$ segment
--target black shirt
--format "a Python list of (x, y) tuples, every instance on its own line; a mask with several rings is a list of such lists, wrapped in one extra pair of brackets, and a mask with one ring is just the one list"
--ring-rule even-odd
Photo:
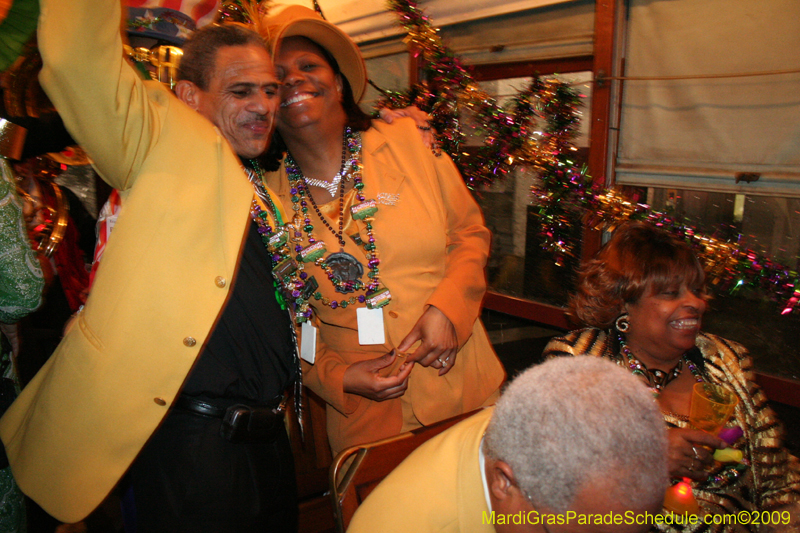
[(287, 388), (297, 374), (290, 320), (287, 312), (280, 307), (276, 299), (271, 268), (271, 259), (257, 231), (257, 225), (251, 221), (232, 291), (216, 326), (212, 331), (206, 346), (188, 377), (183, 390), (184, 394), (209, 398), (233, 398), (255, 403), (268, 403)]

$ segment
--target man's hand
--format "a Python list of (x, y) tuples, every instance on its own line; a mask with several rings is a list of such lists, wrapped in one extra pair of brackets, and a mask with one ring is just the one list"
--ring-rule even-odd
[(407, 117), (411, 118), (415, 121), (416, 125), (420, 132), (423, 142), (427, 148), (432, 149), (435, 147), (435, 141), (430, 123), (432, 117), (415, 106), (398, 109), (382, 108), (378, 111), (381, 119), (390, 125), (396, 118), (403, 117)]
[(343, 381), (344, 387), (344, 392), (359, 395), (374, 401), (380, 401), (397, 398), (404, 394), (408, 385), (408, 378), (414, 365), (410, 362), (405, 362), (400, 366), (396, 375), (384, 377), (380, 375), (381, 371), (391, 366), (398, 357), (395, 350), (380, 357), (351, 364), (345, 372)]
[(423, 366), (432, 366), (439, 369), (439, 376), (446, 374), (453, 366), (457, 357), (458, 343), (454, 326), (447, 316), (434, 306), (429, 306), (417, 322), (412, 330), (398, 346), (398, 351), (405, 352), (417, 341), (422, 341), (416, 351), (408, 356), (408, 361), (417, 363)]

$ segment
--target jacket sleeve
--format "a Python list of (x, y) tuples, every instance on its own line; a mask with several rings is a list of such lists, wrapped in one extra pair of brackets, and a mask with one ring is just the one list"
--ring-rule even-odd
[(168, 92), (154, 87), (155, 98), (149, 98), (146, 85), (124, 59), (120, 30), (121, 4), (120, 0), (41, 0), (41, 12), (39, 20), (38, 45), (44, 62), (39, 81), (61, 116), (69, 132), (91, 157), (98, 172), (112, 187), (124, 190), (131, 186), (131, 181), (155, 140), (160, 116), (169, 100)]
[(774, 411), (769, 406), (767, 397), (756, 382), (751, 357), (745, 348), (740, 345), (717, 337), (713, 338), (725, 347), (720, 351), (725, 359), (731, 356), (732, 361), (724, 365), (731, 374), (739, 374), (740, 378), (735, 386), (743, 388), (747, 393), (739, 395), (745, 405), (749, 420), (748, 429), (751, 455), (750, 459), (756, 486), (756, 493), (760, 495), (759, 507), (765, 510), (774, 510), (779, 508), (792, 509), (795, 517), (800, 509), (800, 464), (796, 458), (790, 454), (784, 445), (784, 428)]
[(450, 158), (445, 155), (438, 157), (429, 156), (433, 161), (433, 166), (441, 192), (446, 214), (447, 238), (445, 275), (434, 292), (427, 301), (425, 305), (433, 305), (445, 314), (455, 327), (459, 346), (463, 346), (471, 334), (474, 323), (478, 317), (482, 300), (486, 290), (485, 267), (490, 247), (491, 233), (485, 225), (481, 210), (464, 183), (462, 177)]
[(344, 376), (349, 364), (339, 353), (327, 347), (318, 333), (317, 338), (317, 347), (315, 357), (315, 364), (311, 365), (302, 360), (303, 384), (318, 395), (329, 405), (346, 416), (352, 414), (357, 408), (362, 399), (360, 395), (346, 393), (343, 386)]

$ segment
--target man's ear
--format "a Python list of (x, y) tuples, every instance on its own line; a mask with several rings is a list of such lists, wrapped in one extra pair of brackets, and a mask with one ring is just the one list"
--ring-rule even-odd
[(201, 91), (199, 87), (191, 81), (185, 80), (179, 80), (175, 86), (174, 91), (179, 100), (183, 101), (185, 103), (191, 108), (198, 111), (200, 105)]
[(500, 460), (496, 460), (488, 467), (487, 478), (487, 482), (490, 492), (494, 499), (501, 501), (505, 500), (511, 497), (513, 492), (518, 491), (516, 487), (516, 482), (512, 468), (505, 462)]

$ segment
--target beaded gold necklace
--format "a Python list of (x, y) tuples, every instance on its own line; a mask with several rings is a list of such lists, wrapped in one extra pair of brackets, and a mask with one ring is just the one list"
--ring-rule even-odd
[[(263, 184), (262, 170), (254, 159), (252, 163), (259, 179), (251, 179), (256, 189), (257, 196), (263, 200), (267, 210), (262, 208), (258, 201), (254, 198), (251, 207), (251, 216), (258, 226), (257, 230), (264, 244), (271, 255), (273, 277), (280, 288), (279, 301), (290, 302), (296, 323), (302, 323), (308, 320), (312, 314), (308, 301), (311, 293), (317, 289), (318, 285), (313, 277), (308, 277), (300, 265), (291, 257), (289, 236), (292, 229), (289, 224), (284, 224), (279, 212)], [(267, 209), (273, 213), (275, 227), (271, 226)]]
[[(379, 260), (373, 227), (374, 215), (378, 210), (376, 201), (366, 199), (363, 193), (364, 186), (361, 170), (361, 135), (348, 127), (345, 131), (343, 143), (350, 156), (343, 168), (350, 168), (357, 199), (359, 203), (351, 208), (352, 219), (363, 221), (367, 235), (366, 243), (354, 237), (355, 242), (364, 248), (369, 270), (367, 282), (360, 279), (360, 273), (363, 269), (354, 257), (344, 252), (341, 236), (341, 222), (339, 234), (331, 227), (329, 228), (342, 246), (339, 252), (331, 253), (326, 258), (327, 248), (324, 241), (315, 237), (309, 211), (310, 195), (305, 178), (291, 154), (287, 153), (284, 163), (289, 181), (292, 205), (295, 214), (292, 222), (274, 232), (272, 228), (264, 228), (268, 249), (273, 253), (274, 273), (284, 286), (295, 306), (298, 322), (304, 322), (312, 315), (308, 300), (312, 297), (332, 309), (344, 308), (361, 303), (370, 308), (379, 308), (388, 304), (391, 299), (391, 292), (380, 284)], [(316, 280), (305, 272), (305, 263), (313, 263), (320, 267), (337, 292), (347, 294), (363, 292), (340, 300), (325, 297), (319, 292)], [(357, 264), (360, 270), (357, 276), (344, 276), (342, 268), (333, 268), (343, 261), (349, 265)], [(319, 218), (324, 221), (322, 213), (316, 209)], [(303, 246), (304, 232), (308, 245)], [(340, 219), (344, 218), (340, 206)]]
[[(267, 211), (263, 210), (257, 199), (253, 198), (251, 206), (251, 216), (257, 226), (257, 230), (263, 242), (270, 251), (270, 239), (275, 235), (270, 224), (268, 210), (272, 212), (272, 217), (277, 227), (283, 226), (282, 216), (272, 199), (264, 184), (262, 169), (256, 160), (249, 160), (253, 168), (243, 167), (254, 188), (257, 198), (264, 202)], [(305, 416), (306, 411), (303, 403), (303, 388), (302, 369), (298, 352), (298, 345), (295, 328), (290, 319), (289, 327), (293, 349), (293, 357), (296, 373), (293, 398), (294, 410), (300, 430), (301, 440), (304, 436)], [(307, 320), (310, 315), (307, 302), (300, 301), (299, 297), (293, 298), (294, 291), (286, 292), (286, 284), (277, 275), (273, 275), (276, 299), (282, 309), (287, 310), (287, 301), (293, 301), (295, 305), (288, 311), (295, 314), (295, 318), (299, 323)], [(273, 253), (271, 257), (273, 265), (273, 274), (275, 274), (275, 262), (281, 257)], [(298, 291), (298, 297), (302, 294)]]

